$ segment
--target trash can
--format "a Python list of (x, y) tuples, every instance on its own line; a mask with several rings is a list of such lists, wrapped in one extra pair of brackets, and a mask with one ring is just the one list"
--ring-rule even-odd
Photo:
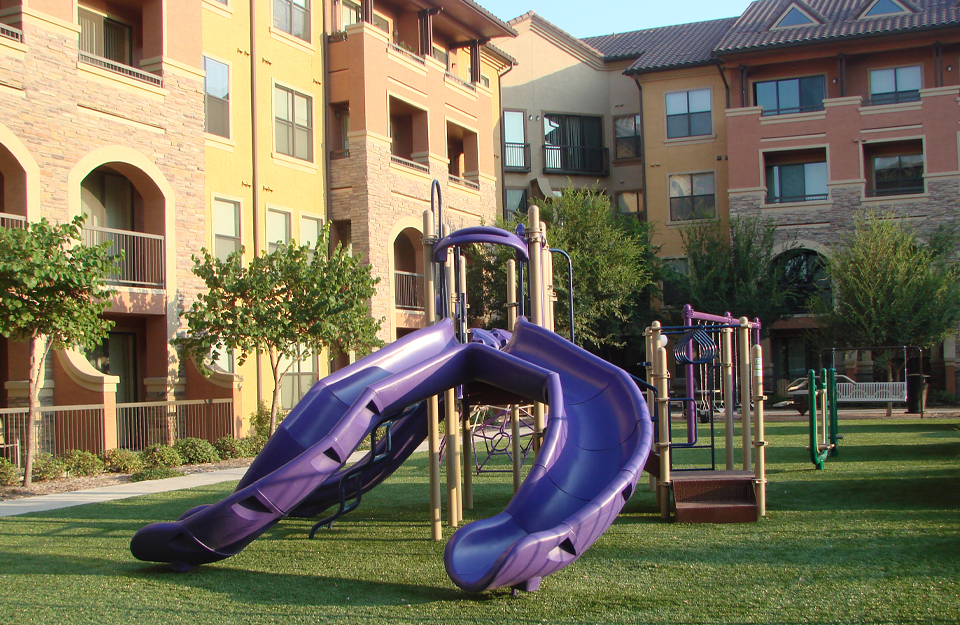
[(929, 375), (913, 374), (907, 375), (907, 414), (918, 414), (922, 412), (921, 405), (925, 409)]

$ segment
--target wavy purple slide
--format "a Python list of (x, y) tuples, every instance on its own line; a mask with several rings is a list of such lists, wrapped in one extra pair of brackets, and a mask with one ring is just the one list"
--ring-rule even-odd
[[(317, 512), (331, 504), (330, 489), (350, 452), (384, 419), (449, 388), (465, 383), (469, 392), (490, 387), (551, 406), (550, 422), (541, 452), (525, 483), (502, 514), (463, 526), (446, 546), (445, 563), (450, 578), (461, 588), (475, 592), (505, 586), (535, 591), (541, 578), (576, 560), (610, 525), (634, 489), (652, 443), (652, 427), (644, 400), (627, 374), (552, 333), (522, 321), (503, 352), (482, 343), (457, 345), (449, 322), (419, 331), (317, 384), (278, 429), (232, 495), (218, 503), (189, 511), (176, 522), (151, 524), (134, 535), (130, 549), (138, 559), (171, 563), (181, 569), (233, 556), (284, 516), (308, 511)], [(425, 435), (423, 409), (403, 417), (406, 433), (393, 452), (393, 461), (364, 480), (363, 491), (380, 482), (408, 456)]]

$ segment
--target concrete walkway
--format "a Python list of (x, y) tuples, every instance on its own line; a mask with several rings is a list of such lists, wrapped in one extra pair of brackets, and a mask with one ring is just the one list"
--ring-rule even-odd
[[(85, 490), (30, 497), (0, 502), (0, 517), (13, 516), (34, 512), (42, 512), (91, 503), (99, 503), (150, 494), (186, 489), (229, 481), (239, 481), (247, 471), (247, 466), (230, 469), (185, 475), (180, 477), (121, 484)], [(352, 464), (362, 459), (366, 452), (358, 451), (351, 455), (346, 464)]]

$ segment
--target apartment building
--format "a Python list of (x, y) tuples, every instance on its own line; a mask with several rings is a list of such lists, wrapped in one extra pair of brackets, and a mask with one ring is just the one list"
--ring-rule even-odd
[(498, 208), (498, 171), (495, 158), (500, 108), (500, 77), (511, 69), (514, 61), (489, 40), (513, 37), (516, 31), (469, 0), (406, 2), (340, 0), (331, 4), (327, 25), (328, 54), (327, 73), (329, 140), (330, 215), (337, 239), (349, 245), (368, 262), (381, 282), (371, 304), (373, 317), (384, 319), (380, 338), (389, 342), (427, 324), (423, 312), (421, 235), (423, 210), (431, 207), (431, 181), (438, 180), (445, 226), (450, 229), (493, 222)]

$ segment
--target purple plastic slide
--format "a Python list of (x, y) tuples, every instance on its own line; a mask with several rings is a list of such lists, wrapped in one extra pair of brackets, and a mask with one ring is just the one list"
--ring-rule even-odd
[[(215, 561), (234, 555), (285, 515), (309, 510), (315, 513), (331, 504), (331, 486), (352, 449), (384, 419), (461, 383), (473, 390), (492, 387), (532, 401), (543, 401), (552, 407), (542, 450), (525, 483), (502, 514), (463, 526), (447, 544), (445, 560), (448, 573), (457, 586), (473, 592), (504, 586), (535, 590), (541, 578), (576, 560), (610, 525), (634, 489), (652, 442), (652, 428), (646, 406), (637, 388), (624, 372), (580, 349), (555, 334), (522, 321), (503, 352), (482, 343), (456, 344), (449, 321), (417, 332), (317, 384), (278, 429), (232, 495), (218, 503), (189, 511), (174, 523), (156, 523), (141, 529), (132, 539), (131, 550), (141, 560), (169, 562), (177, 569)], [(425, 436), (424, 410), (417, 410), (402, 419), (406, 432), (392, 452), (394, 458), (363, 481), (363, 491), (387, 477)]]

